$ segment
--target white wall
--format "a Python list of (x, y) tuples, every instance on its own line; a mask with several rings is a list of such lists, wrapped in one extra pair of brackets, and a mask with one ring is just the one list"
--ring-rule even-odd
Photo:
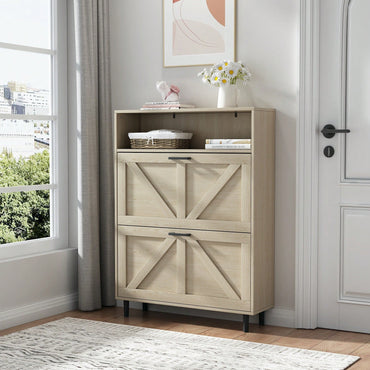
[(0, 330), (9, 327), (67, 311), (75, 308), (77, 304), (77, 253), (76, 249), (65, 249), (42, 254), (17, 258), (0, 262)]
[[(295, 146), (298, 97), (298, 74), (299, 0), (237, 0), (236, 59), (245, 62), (250, 68), (253, 74), (253, 79), (241, 95), (240, 106), (251, 105), (262, 107), (273, 107), (277, 109), (276, 134), (276, 273), (275, 306), (285, 312), (294, 309), (294, 290), (295, 268), (294, 246), (295, 234)], [(154, 84), (158, 80), (165, 80), (180, 87), (183, 102), (193, 103), (200, 107), (212, 107), (216, 105), (217, 91), (202, 83), (196, 76), (202, 67), (163, 68), (162, 49), (162, 0), (110, 0), (112, 88), (113, 109), (139, 108), (144, 101), (158, 99)]]

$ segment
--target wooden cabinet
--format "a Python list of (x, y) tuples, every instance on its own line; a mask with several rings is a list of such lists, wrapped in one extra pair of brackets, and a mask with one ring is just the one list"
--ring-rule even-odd
[[(116, 299), (196, 308), (244, 314), (245, 321), (248, 316), (263, 312), (273, 306), (274, 246), (274, 127), (275, 113), (273, 109), (237, 108), (233, 109), (200, 109), (173, 111), (115, 111), (116, 257)], [(161, 128), (180, 129), (194, 133), (190, 150), (130, 150), (127, 133)], [(205, 138), (252, 138), (252, 150), (204, 150)]]

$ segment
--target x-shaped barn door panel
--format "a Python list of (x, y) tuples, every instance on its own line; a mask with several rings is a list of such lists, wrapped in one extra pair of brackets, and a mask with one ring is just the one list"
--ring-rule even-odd
[(240, 163), (227, 163), (232, 154), (221, 161), (203, 161), (208, 155), (197, 154), (196, 160), (175, 162), (169, 160), (158, 163), (146, 161), (147, 154), (142, 158), (136, 154), (135, 160), (129, 160), (123, 156), (118, 165), (118, 217), (122, 219), (122, 223), (135, 224), (138, 219), (142, 217), (141, 223), (157, 226), (166, 219), (170, 222), (165, 226), (174, 227), (181, 227), (236, 231), (249, 231), (250, 227), (250, 158), (246, 156), (238, 158)]

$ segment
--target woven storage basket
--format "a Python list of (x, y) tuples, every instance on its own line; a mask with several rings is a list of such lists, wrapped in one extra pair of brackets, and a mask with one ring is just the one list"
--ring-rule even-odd
[(188, 149), (190, 146), (190, 139), (149, 139), (151, 140), (145, 139), (130, 139), (131, 148), (134, 149)]
[(132, 149), (188, 149), (190, 146), (190, 140), (192, 136), (192, 133), (185, 133), (180, 131), (168, 130), (157, 130), (144, 133), (129, 133), (130, 143)]

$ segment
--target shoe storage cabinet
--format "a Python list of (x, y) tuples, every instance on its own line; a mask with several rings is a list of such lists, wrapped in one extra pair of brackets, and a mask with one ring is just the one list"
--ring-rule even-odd
[[(249, 316), (259, 314), (260, 324), (264, 324), (264, 312), (273, 306), (274, 288), (274, 195), (275, 111), (271, 109), (245, 108), (227, 109), (190, 109), (175, 111), (142, 111), (124, 110), (115, 112), (115, 165), (116, 299), (124, 301), (124, 313), (128, 315), (130, 301), (142, 302), (144, 311), (150, 303), (242, 314), (243, 318), (243, 330), (248, 331)], [(172, 150), (130, 149), (128, 133), (164, 128), (193, 132), (190, 149)], [(206, 138), (251, 138), (251, 150), (204, 150), (204, 143)]]

